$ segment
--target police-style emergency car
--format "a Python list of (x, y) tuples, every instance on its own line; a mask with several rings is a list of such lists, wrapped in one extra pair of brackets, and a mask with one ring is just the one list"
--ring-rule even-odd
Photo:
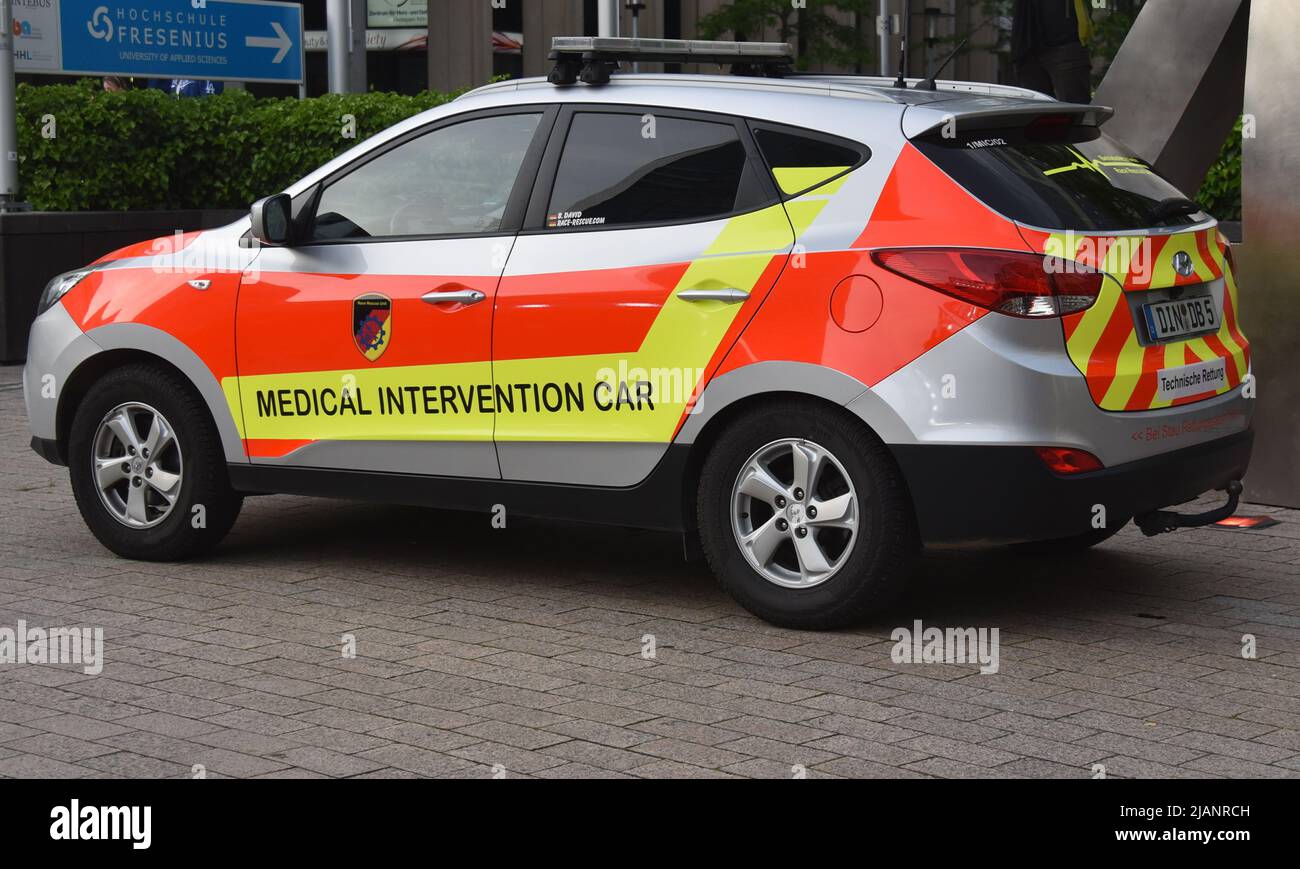
[[(254, 206), (249, 217), (227, 227), (127, 247), (49, 283), (32, 330), (24, 387), (37, 452), (67, 466), (85, 522), (107, 548), (130, 559), (180, 559), (216, 546), (250, 493), (296, 493), (566, 518), (679, 531), (698, 542), (724, 586), (749, 610), (777, 624), (816, 628), (846, 624), (883, 603), (903, 583), (918, 543), (1043, 543), (1065, 552), (1102, 541), (1134, 518), (1148, 534), (1219, 518), (1235, 505), (1252, 446), (1250, 347), (1240, 328), (1231, 250), (1214, 220), (1101, 130), (1111, 112), (1001, 86), (792, 74), (788, 45), (559, 40), (551, 79), (499, 82), (394, 126)], [(746, 75), (613, 75), (617, 60), (729, 62)], [(1162, 510), (1215, 488), (1229, 491), (1224, 509), (1191, 518)]]

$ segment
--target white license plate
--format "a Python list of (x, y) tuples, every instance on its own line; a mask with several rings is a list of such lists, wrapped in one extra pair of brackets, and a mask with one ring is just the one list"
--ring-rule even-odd
[(1197, 295), (1170, 301), (1158, 302), (1144, 305), (1143, 310), (1151, 339), (1160, 342), (1191, 335), (1215, 332), (1220, 328), (1218, 314), (1213, 295)]

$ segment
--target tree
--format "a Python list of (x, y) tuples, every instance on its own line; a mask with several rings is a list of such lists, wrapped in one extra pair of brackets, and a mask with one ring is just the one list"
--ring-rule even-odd
[(824, 63), (856, 68), (868, 67), (872, 58), (875, 10), (878, 0), (807, 0), (802, 4), (786, 0), (731, 0), (728, 4), (699, 19), (699, 32), (704, 39), (716, 39), (728, 34), (741, 41), (757, 38), (766, 30), (775, 29), (780, 41), (795, 43), (798, 50), (798, 63), (801, 68)]

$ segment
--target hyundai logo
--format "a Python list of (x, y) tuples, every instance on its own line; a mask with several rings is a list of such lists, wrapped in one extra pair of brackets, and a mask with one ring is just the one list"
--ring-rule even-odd
[(92, 38), (101, 39), (107, 42), (112, 40), (113, 32), (113, 24), (110, 18), (108, 7), (99, 5), (93, 12), (91, 18), (87, 23), (87, 29)]
[(1194, 263), (1190, 254), (1184, 251), (1179, 251), (1173, 255), (1173, 268), (1181, 277), (1190, 277), (1195, 273)]

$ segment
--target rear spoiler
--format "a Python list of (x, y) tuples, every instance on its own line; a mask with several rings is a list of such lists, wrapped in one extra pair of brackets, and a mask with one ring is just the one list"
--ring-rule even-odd
[(1114, 110), (1108, 107), (1052, 102), (1037, 102), (1013, 103), (1007, 100), (989, 99), (986, 106), (972, 105), (972, 101), (962, 101), (962, 111), (954, 112), (943, 111), (943, 102), (909, 106), (902, 117), (902, 131), (909, 140), (946, 130), (949, 134), (991, 129), (1013, 129), (1026, 127), (1044, 118), (1059, 119), (1068, 118), (1069, 125), (1099, 127), (1113, 116)]

